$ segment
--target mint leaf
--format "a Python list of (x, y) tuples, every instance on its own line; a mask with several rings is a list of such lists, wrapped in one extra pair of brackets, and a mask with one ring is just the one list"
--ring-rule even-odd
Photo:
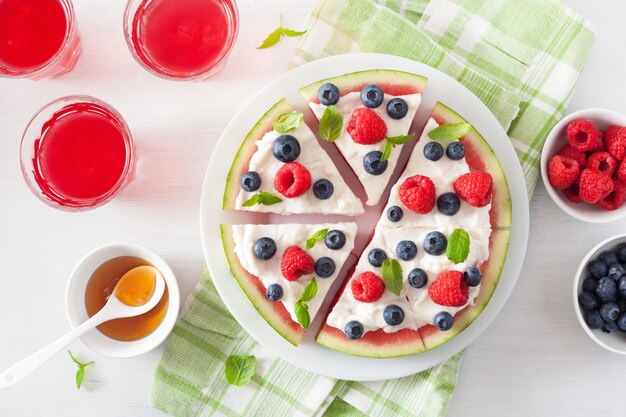
[(320, 120), (319, 129), (320, 136), (325, 140), (332, 142), (338, 139), (341, 134), (343, 127), (343, 117), (333, 104), (325, 108), (324, 112)]
[(227, 380), (230, 385), (242, 386), (248, 384), (255, 373), (256, 365), (256, 358), (252, 356), (231, 355), (226, 359), (224, 372)]
[(290, 112), (288, 113), (281, 114), (273, 124), (275, 130), (280, 133), (287, 133), (295, 130), (299, 127), (303, 120), (303, 114), (300, 112)]
[(273, 205), (279, 203), (283, 201), (280, 197), (274, 195), (268, 192), (262, 192), (255, 194), (247, 200), (241, 205), (244, 207), (251, 207), (258, 204), (265, 205)]
[(439, 141), (453, 141), (461, 138), (470, 130), (471, 124), (467, 122), (459, 122), (461, 123), (448, 124), (442, 125), (430, 131), (428, 135), (431, 139)]
[(414, 134), (408, 134), (410, 135), (405, 135), (386, 138), (386, 142), (384, 150), (380, 161), (384, 161), (388, 159), (390, 155), (392, 150), (398, 145), (402, 145), (404, 144), (414, 137)]
[(85, 373), (85, 368), (96, 362), (92, 361), (87, 363), (82, 363), (76, 359), (69, 349), (68, 352), (73, 362), (77, 365), (78, 369), (76, 373), (76, 377), (75, 377), (77, 389), (80, 389), (82, 385), (84, 379)]
[(446, 254), (449, 260), (450, 260), (456, 264), (464, 262), (467, 258), (469, 254), (470, 246), (470, 238), (468, 234), (465, 230), (461, 229), (457, 229), (449, 236), (446, 250)]
[(304, 35), (307, 31), (308, 30), (301, 31), (297, 31), (286, 28), (283, 28), (283, 35), (284, 35), (288, 37), (298, 37)]
[(308, 311), (308, 307), (304, 301), (298, 301), (295, 305), (294, 311), (297, 318), (299, 324), (304, 328), (308, 328), (310, 324), (310, 316)]
[(325, 228), (315, 232), (306, 242), (306, 250), (308, 250), (312, 248), (319, 242), (325, 239), (325, 238), (329, 231), (329, 228)]
[(390, 291), (396, 295), (400, 295), (402, 287), (403, 275), (402, 269), (400, 263), (394, 259), (389, 258), (383, 261), (382, 268), (383, 281), (385, 282), (385, 287)]
[(273, 46), (278, 43), (282, 36), (292, 37), (296, 37), (301, 36), (307, 32), (307, 30), (303, 31), (297, 31), (290, 29), (282, 27), (282, 14), (279, 17), (280, 22), (280, 26), (269, 34), (267, 37), (257, 49), (265, 49)]
[(304, 290), (300, 298), (300, 302), (306, 302), (311, 300), (314, 298), (318, 291), (318, 286), (316, 280), (313, 278), (307, 285)]
[(381, 157), (381, 161), (386, 161), (389, 157), (393, 148), (396, 146), (389, 142), (386, 142), (385, 147), (383, 153)]

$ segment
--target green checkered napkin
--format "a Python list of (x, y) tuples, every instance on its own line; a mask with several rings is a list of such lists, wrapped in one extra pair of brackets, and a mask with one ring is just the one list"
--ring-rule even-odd
[[(563, 115), (589, 53), (594, 35), (583, 19), (556, 0), (381, 0), (321, 0), (313, 12), (307, 25), (308, 31), (297, 49), (292, 64), (297, 65), (323, 56), (362, 51), (394, 54), (412, 58), (438, 68), (454, 77), (481, 98), (506, 128), (521, 161), (530, 196), (537, 180), (540, 150), (548, 131)], [(364, 383), (333, 380), (303, 371), (275, 357), (246, 334), (224, 306), (209, 276), (205, 274), (190, 299), (189, 306), (174, 328), (156, 372), (151, 397), (153, 406), (175, 416), (266, 416), (271, 417), (290, 416), (402, 416), (439, 417), (444, 414), (455, 387), (462, 353), (427, 371), (408, 377), (389, 381)], [(223, 374), (225, 359), (232, 354), (254, 355), (257, 359), (256, 373), (250, 383), (244, 387), (229, 386)]]

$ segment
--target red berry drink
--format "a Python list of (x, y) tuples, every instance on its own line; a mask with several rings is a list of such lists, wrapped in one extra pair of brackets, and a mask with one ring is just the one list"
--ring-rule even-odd
[(127, 6), (125, 20), (125, 34), (128, 45), (133, 55), (138, 62), (152, 73), (166, 78), (183, 80), (196, 79), (205, 79), (218, 72), (222, 67), (233, 46), (238, 31), (238, 19), (236, 6), (233, 0), (130, 0)]
[(112, 198), (132, 179), (135, 164), (134, 149), (129, 129), (120, 114), (107, 104), (91, 97), (83, 96), (62, 98), (48, 105), (35, 116), (27, 128), (22, 140), (21, 151), (21, 162), (23, 175), (34, 194), (52, 207), (73, 211), (91, 209), (106, 203)]
[(70, 0), (0, 0), (0, 76), (9, 77), (27, 77), (33, 79), (51, 78), (59, 76), (71, 70), (75, 64), (80, 53), (80, 40), (73, 14), (73, 8)]

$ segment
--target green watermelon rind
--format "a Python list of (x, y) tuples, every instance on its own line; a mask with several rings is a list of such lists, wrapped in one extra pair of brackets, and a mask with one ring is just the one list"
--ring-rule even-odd
[(292, 320), (284, 316), (290, 314), (285, 311), (282, 316), (276, 312), (277, 306), (275, 303), (268, 301), (264, 294), (256, 288), (260, 280), (248, 272), (241, 264), (237, 255), (234, 250), (235, 244), (232, 231), (232, 225), (220, 224), (222, 242), (228, 265), (233, 276), (244, 293), (254, 307), (270, 326), (275, 330), (292, 345), (297, 346), (303, 338), (305, 331), (301, 326)]
[[(332, 82), (340, 91), (341, 95), (354, 91), (359, 91), (368, 84), (377, 84), (388, 94), (396, 95), (404, 95), (418, 93), (422, 93), (428, 79), (419, 75), (403, 71), (393, 70), (375, 69), (377, 70), (368, 70), (350, 73), (321, 80), (301, 88), (299, 92), (307, 102), (319, 102), (317, 96), (317, 92), (320, 86), (325, 83)], [(397, 88), (400, 89), (400, 94), (395, 91), (389, 90)]]
[(242, 143), (234, 159), (227, 177), (222, 204), (222, 208), (226, 210), (231, 210), (235, 209), (235, 202), (241, 188), (239, 182), (241, 175), (247, 170), (249, 162), (252, 156), (257, 150), (256, 141), (261, 139), (267, 132), (273, 129), (273, 123), (277, 118), (281, 114), (294, 111), (285, 98), (281, 99), (268, 110), (256, 123), (249, 132)]
[[(484, 169), (491, 174), (493, 181), (493, 197), (491, 213), (493, 228), (510, 228), (512, 225), (512, 203), (507, 179), (503, 169), (497, 156), (489, 144), (477, 130), (472, 126), (466, 135), (460, 141), (465, 145), (467, 154), (473, 148), (479, 156), (480, 162), (484, 165)], [(438, 123), (442, 124), (466, 122), (464, 118), (450, 108), (439, 102), (438, 101), (431, 115)]]

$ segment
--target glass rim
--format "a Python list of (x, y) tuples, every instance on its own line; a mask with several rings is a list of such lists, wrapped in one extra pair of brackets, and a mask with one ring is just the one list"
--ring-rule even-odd
[(56, 53), (52, 59), (42, 66), (33, 70), (16, 72), (4, 72), (0, 69), (0, 77), (5, 78), (27, 78), (39, 75), (45, 72), (51, 68), (62, 58), (65, 53), (71, 46), (73, 40), (77, 33), (77, 25), (75, 20), (74, 11), (72, 0), (59, 0), (65, 10), (67, 30), (62, 46)]
[[(41, 107), (31, 118), (26, 126), (20, 142), (19, 153), (20, 166), (23, 178), (30, 190), (39, 200), (56, 209), (73, 212), (91, 210), (106, 204), (121, 191), (131, 178), (136, 163), (136, 159), (133, 138), (129, 127), (122, 115), (112, 106), (106, 102), (90, 95), (68, 95), (56, 99)], [(35, 123), (45, 110), (57, 107), (56, 111), (62, 108), (61, 104), (67, 105), (76, 103), (92, 103), (102, 107), (112, 114), (121, 127), (126, 149), (126, 160), (121, 176), (112, 188), (102, 195), (88, 199), (73, 199), (72, 203), (79, 202), (75, 204), (65, 205), (48, 196), (31, 176), (31, 172), (34, 168), (32, 158), (25, 158), (27, 155), (25, 145), (30, 141), (34, 142), (40, 134), (31, 130), (39, 126)], [(46, 117), (45, 123), (50, 118)]]
[[(147, 0), (128, 0), (126, 6), (123, 18), (123, 25), (124, 37), (128, 48), (134, 60), (144, 69), (155, 76), (172, 81), (188, 81), (201, 80), (210, 77), (215, 69), (219, 68), (226, 60), (232, 51), (239, 33), (239, 13), (237, 4), (235, 0), (222, 0), (229, 2), (232, 6), (233, 14), (231, 20), (235, 29), (230, 33), (228, 43), (221, 53), (213, 62), (212, 66), (206, 68), (198, 72), (191, 73), (188, 75), (178, 75), (174, 72), (161, 71), (152, 67), (146, 63), (138, 53), (132, 40), (133, 36), (133, 20), (139, 8), (143, 4), (137, 4)], [(131, 14), (131, 8), (136, 5), (137, 7)]]

